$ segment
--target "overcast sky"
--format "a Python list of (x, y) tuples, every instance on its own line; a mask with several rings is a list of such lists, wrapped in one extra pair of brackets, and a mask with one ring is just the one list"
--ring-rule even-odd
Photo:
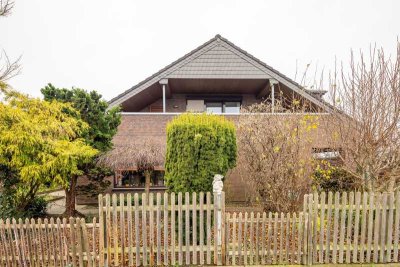
[(40, 88), (50, 82), (59, 87), (78, 87), (90, 90), (98, 90), (108, 100), (129, 88), (210, 39), (219, 34), (286, 75), (293, 78), (296, 70), (296, 59), (298, 62), (298, 69), (303, 69), (307, 62), (318, 63), (319, 68), (329, 69), (332, 65), (335, 57), (347, 61), (350, 49), (367, 49), (371, 43), (383, 48), (389, 52), (394, 52), (396, 40), (400, 33), (400, 0), (386, 1), (298, 1), (205, 1), (113, 1), (91, 0), (74, 1), (36, 0), (16, 0), (15, 7), (11, 16), (0, 19), (0, 47), (6, 51), (11, 59), (22, 55), (22, 73), (9, 82), (16, 89), (40, 97)]

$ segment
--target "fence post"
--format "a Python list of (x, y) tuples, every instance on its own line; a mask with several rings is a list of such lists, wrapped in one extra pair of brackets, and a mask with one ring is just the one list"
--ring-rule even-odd
[[(225, 255), (225, 247), (224, 240), (225, 234), (223, 230), (224, 226), (224, 222), (223, 218), (225, 217), (225, 213), (223, 209), (225, 203), (223, 203), (224, 201), (224, 195), (222, 191), (223, 187), (223, 183), (222, 180), (223, 176), (219, 174), (214, 175), (213, 186), (213, 194), (214, 192), (216, 202), (213, 204), (217, 206), (217, 214), (213, 215), (216, 216), (216, 231), (217, 229), (216, 238), (217, 246), (214, 246), (217, 248), (217, 261), (216, 263), (219, 265), (223, 264), (222, 261), (224, 261)], [(218, 253), (220, 251), (222, 253)]]

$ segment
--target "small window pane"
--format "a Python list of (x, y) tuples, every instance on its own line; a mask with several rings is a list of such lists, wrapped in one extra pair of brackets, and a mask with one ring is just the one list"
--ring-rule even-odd
[(211, 113), (218, 114), (222, 113), (222, 103), (220, 102), (207, 102), (206, 105), (206, 109), (207, 113)]
[(237, 114), (240, 113), (240, 102), (225, 102), (224, 107), (224, 113), (233, 113)]

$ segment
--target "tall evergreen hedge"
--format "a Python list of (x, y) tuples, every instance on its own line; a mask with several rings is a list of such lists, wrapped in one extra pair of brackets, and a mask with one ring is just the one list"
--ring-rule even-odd
[(236, 136), (236, 132), (234, 124), (223, 116), (204, 114), (195, 114), (187, 113), (174, 118), (167, 126), (167, 147), (165, 167), (165, 175), (166, 183), (170, 191), (177, 192), (211, 191), (213, 178), (214, 174), (221, 174), (225, 176), (228, 170), (235, 167), (237, 154)]

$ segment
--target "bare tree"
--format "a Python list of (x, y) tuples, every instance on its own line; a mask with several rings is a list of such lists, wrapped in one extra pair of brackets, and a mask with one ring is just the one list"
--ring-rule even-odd
[[(19, 74), (21, 68), (19, 63), (20, 61), (20, 57), (16, 60), (11, 62), (5, 51), (4, 50), (0, 56), (0, 87), (3, 87), (7, 85), (6, 82), (13, 77)], [(13, 7), (14, 7), (14, 3), (13, 1), (5, 0), (0, 0), (0, 17), (2, 16), (6, 16), (10, 14)]]
[(302, 115), (294, 114), (298, 109), (290, 108), (286, 109), (280, 108), (281, 112), (286, 112), (288, 115), (283, 115), (265, 114), (265, 112), (271, 112), (271, 106), (267, 101), (262, 103), (253, 105), (243, 110), (244, 115), (240, 117), (238, 128), (238, 143), (240, 152), (239, 154), (238, 165), (242, 167), (242, 176), (245, 182), (249, 184), (257, 194), (260, 203), (262, 204), (265, 211), (271, 211), (286, 212), (296, 210), (301, 204), (305, 193), (309, 192), (311, 183), (310, 176), (314, 168), (313, 161), (309, 144), (313, 141), (310, 132), (315, 130), (318, 125), (318, 117), (313, 115)]
[(13, 9), (14, 5), (14, 1), (6, 0), (0, 0), (0, 16), (7, 16), (11, 14), (11, 10)]
[(133, 169), (133, 168), (140, 172), (143, 172), (145, 176), (145, 192), (148, 194), (150, 190), (151, 176), (154, 171), (156, 167), (161, 167), (164, 163), (165, 148), (163, 145), (153, 142), (149, 139), (147, 139), (140, 144), (136, 145), (119, 146), (102, 156), (100, 158), (98, 164), (109, 167), (115, 170)]
[(370, 53), (366, 56), (361, 52), (357, 58), (352, 51), (349, 64), (341, 66), (340, 71), (334, 71), (330, 76), (329, 83), (332, 105), (334, 106), (333, 117), (329, 122), (336, 130), (330, 133), (331, 141), (335, 146), (339, 146), (343, 152), (340, 156), (343, 162), (343, 168), (354, 175), (363, 186), (363, 190), (387, 190), (391, 191), (399, 188), (400, 168), (400, 44), (397, 40), (397, 50), (395, 56), (391, 58), (386, 56), (383, 50), (375, 47), (370, 48)]
[(3, 51), (3, 52), (0, 56), (0, 62), (4, 62), (1, 64), (0, 71), (0, 81), (4, 84), (10, 79), (19, 74), (21, 69), (19, 62), (21, 57), (20, 57), (16, 60), (12, 62), (7, 55), (5, 51)]

